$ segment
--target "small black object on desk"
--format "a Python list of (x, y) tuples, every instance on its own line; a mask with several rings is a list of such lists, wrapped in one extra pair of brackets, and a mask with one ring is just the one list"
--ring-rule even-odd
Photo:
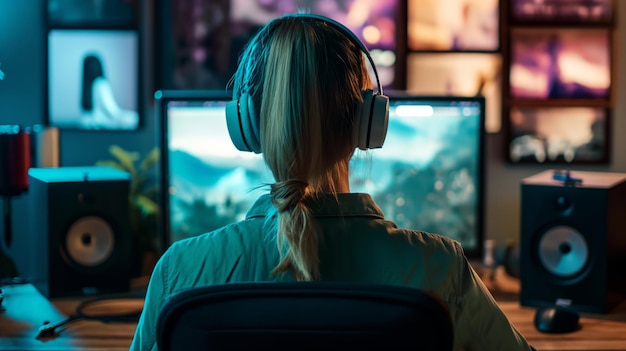
[(545, 333), (569, 333), (580, 329), (581, 327), (579, 323), (580, 317), (578, 313), (561, 306), (554, 306), (550, 307), (537, 309), (534, 320), (534, 324), (537, 329), (538, 330)]

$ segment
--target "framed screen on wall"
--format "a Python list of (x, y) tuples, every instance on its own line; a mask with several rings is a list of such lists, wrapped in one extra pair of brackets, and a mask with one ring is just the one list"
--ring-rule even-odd
[(511, 18), (514, 23), (556, 23), (563, 24), (568, 23), (581, 25), (597, 23), (610, 23), (612, 20), (613, 4), (613, 0), (543, 0), (539, 1), (535, 0), (511, 0)]
[(139, 11), (140, 0), (47, 0), (47, 21), (49, 26), (55, 28), (66, 28), (70, 27), (81, 28), (93, 28), (97, 27), (108, 28), (116, 27), (123, 28), (131, 27), (135, 25)]
[(500, 55), (492, 53), (409, 53), (407, 60), (407, 92), (411, 94), (437, 96), (443, 95), (456, 96), (484, 96), (486, 101), (485, 131), (489, 133), (498, 133), (501, 128), (501, 86), (502, 74), (501, 70), (502, 62)]
[(328, 1), (306, 0), (233, 0), (211, 1), (173, 0), (158, 0), (155, 10), (155, 30), (156, 42), (155, 69), (156, 89), (225, 89), (236, 69), (239, 56), (245, 45), (260, 28), (270, 20), (286, 13), (303, 12), (324, 15), (340, 22), (354, 32), (367, 47), (377, 67), (381, 83), (385, 88), (404, 89), (405, 78), (406, 0), (378, 0), (374, 1), (352, 0), (332, 0)]
[(551, 99), (582, 100), (586, 99), (599, 100), (609, 100), (611, 88), (611, 34), (609, 29), (588, 29), (520, 28), (511, 32), (510, 97), (514, 99), (526, 99), (544, 100)]
[(413, 0), (408, 2), (408, 50), (413, 51), (456, 51), (479, 52), (494, 52), (500, 49), (500, 32), (499, 0)]
[(53, 29), (48, 32), (48, 67), (47, 120), (49, 125), (65, 129), (118, 130), (135, 130), (139, 125), (139, 60), (138, 33), (134, 30), (68, 29)]
[(519, 107), (511, 108), (509, 115), (508, 148), (510, 163), (524, 163), (547, 164), (553, 163), (568, 164), (600, 164), (609, 162), (609, 110), (601, 107), (587, 107), (576, 106), (572, 107)]

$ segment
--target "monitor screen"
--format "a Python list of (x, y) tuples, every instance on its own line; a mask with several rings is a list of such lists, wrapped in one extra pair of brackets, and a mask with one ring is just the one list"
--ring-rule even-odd
[(48, 69), (47, 120), (49, 125), (63, 129), (116, 130), (136, 130), (140, 124), (139, 103), (139, 33), (134, 30), (68, 29), (55, 29), (48, 32)]
[(235, 0), (213, 1), (177, 0), (159, 0), (155, 9), (157, 26), (155, 30), (156, 39), (155, 72), (157, 89), (224, 89), (235, 71), (240, 53), (246, 44), (260, 28), (270, 20), (286, 13), (294, 13), (300, 10), (333, 18), (352, 30), (367, 47), (377, 67), (382, 86), (397, 89), (404, 89), (405, 80), (406, 2), (401, 0), (333, 0), (329, 1), (307, 0)]
[[(382, 149), (356, 153), (351, 162), (351, 191), (370, 193), (388, 218), (402, 227), (427, 231), (448, 236), (460, 241), (469, 257), (479, 257), (481, 251), (483, 216), (482, 198), (484, 98), (391, 96), (389, 127), (385, 143)], [(225, 103), (231, 98), (223, 92), (203, 91), (158, 91), (156, 97), (161, 129), (162, 161), (163, 202), (165, 226), (164, 245), (168, 246), (174, 241), (204, 233), (242, 219), (258, 196), (269, 191), (273, 178), (260, 155), (237, 151), (229, 138), (225, 117)]]

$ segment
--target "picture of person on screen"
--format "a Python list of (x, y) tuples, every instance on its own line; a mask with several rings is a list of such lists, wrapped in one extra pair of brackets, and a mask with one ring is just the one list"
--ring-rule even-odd
[(408, 286), (430, 292), (440, 297), (448, 307), (454, 326), (454, 350), (532, 350), (524, 338), (508, 320), (468, 262), (459, 243), (441, 235), (410, 229), (403, 229), (387, 219), (368, 193), (351, 193), (349, 182), (349, 162), (356, 151), (384, 147), (388, 118), (388, 100), (378, 85), (376, 91), (368, 73), (368, 64), (374, 66), (366, 48), (350, 30), (329, 18), (314, 15), (290, 14), (272, 20), (253, 37), (242, 54), (233, 82), (233, 101), (226, 106), (226, 118), (231, 138), (238, 150), (261, 153), (274, 178), (268, 193), (261, 196), (249, 211), (245, 219), (205, 234), (177, 241), (168, 248), (155, 267), (146, 294), (144, 307), (130, 350), (156, 350), (156, 324), (160, 308), (171, 295), (190, 288), (233, 282), (268, 281), (335, 281)]
[(82, 123), (85, 128), (90, 129), (135, 129), (138, 123), (139, 117), (137, 111), (127, 110), (120, 107), (115, 98), (111, 85), (104, 72), (102, 62), (100, 56), (95, 53), (90, 53), (84, 57), (83, 61), (82, 90), (81, 95)]

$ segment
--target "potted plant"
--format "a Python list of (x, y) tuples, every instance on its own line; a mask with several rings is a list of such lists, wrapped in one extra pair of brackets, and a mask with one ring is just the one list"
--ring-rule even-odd
[(115, 159), (98, 161), (96, 165), (113, 167), (128, 172), (130, 176), (129, 205), (130, 212), (129, 216), (133, 239), (132, 255), (133, 259), (133, 277), (149, 276), (156, 262), (158, 254), (157, 236), (158, 230), (158, 221), (160, 214), (160, 207), (158, 203), (159, 187), (152, 172), (154, 166), (158, 163), (160, 156), (158, 148), (152, 149), (142, 161), (139, 153), (126, 150), (117, 145), (111, 145), (108, 151)]

